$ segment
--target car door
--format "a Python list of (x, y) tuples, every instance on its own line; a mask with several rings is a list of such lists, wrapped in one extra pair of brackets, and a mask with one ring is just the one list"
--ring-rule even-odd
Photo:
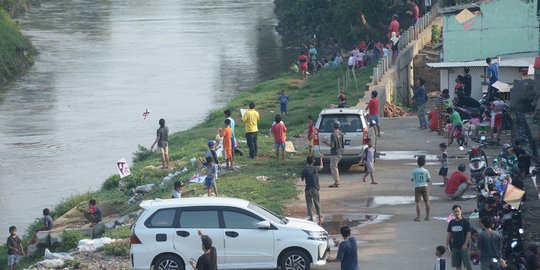
[(212, 207), (186, 207), (181, 210), (175, 234), (173, 235), (174, 243), (174, 249), (186, 260), (186, 266), (188, 269), (192, 267), (187, 262), (190, 258), (196, 260), (203, 254), (201, 238), (198, 234), (198, 230), (212, 239), (213, 245), (216, 249), (217, 253), (217, 258), (218, 268), (225, 263), (226, 258), (224, 246), (223, 230), (220, 224), (218, 210)]
[(226, 208), (221, 211), (224, 223), (224, 231), (225, 247), (227, 256), (226, 263), (229, 268), (246, 268), (246, 264), (249, 264), (249, 268), (270, 268), (275, 267), (275, 262), (278, 258), (275, 258), (274, 229), (257, 229), (257, 223), (266, 220), (257, 215), (245, 210), (236, 208)]

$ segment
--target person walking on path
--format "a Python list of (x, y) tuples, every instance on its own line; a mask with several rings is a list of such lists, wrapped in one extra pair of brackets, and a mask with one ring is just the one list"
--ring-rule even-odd
[(462, 211), (461, 206), (457, 205), (453, 205), (452, 209), (455, 219), (451, 220), (447, 226), (446, 249), (451, 251), (451, 266), (458, 270), (462, 270), (461, 269), (462, 264), (467, 270), (472, 270), (470, 256), (468, 246), (470, 240), (471, 230), (470, 222), (462, 217)]
[(168, 142), (168, 136), (169, 130), (167, 126), (165, 126), (165, 121), (163, 118), (159, 120), (159, 127), (156, 132), (156, 138), (154, 142), (151, 147), (152, 151), (157, 142), (157, 144), (161, 151), (162, 169), (169, 169), (169, 163)]
[(372, 123), (369, 125), (373, 124), (375, 129), (376, 136), (378, 137), (382, 136), (380, 134), (379, 112), (379, 101), (377, 97), (379, 93), (375, 90), (371, 92), (371, 99), (368, 103), (366, 109), (369, 113), (369, 118)]
[(497, 232), (492, 230), (493, 225), (493, 221), (491, 217), (485, 217), (481, 218), (481, 224), (483, 231), (479, 234), (478, 239), (478, 249), (480, 253), (480, 260), (481, 270), (493, 270), (500, 269), (500, 262), (502, 259), (501, 255), (502, 247), (502, 239), (501, 235)]
[(420, 201), (422, 198), (425, 204), (426, 215), (424, 220), (429, 221), (430, 208), (428, 188), (428, 184), (431, 179), (429, 172), (423, 167), (425, 164), (425, 156), (418, 156), (417, 163), (418, 167), (413, 170), (411, 174), (411, 182), (414, 182), (415, 188), (415, 197), (416, 217), (413, 221), (420, 221)]
[(415, 87), (413, 90), (414, 95), (413, 95), (412, 99), (416, 104), (418, 108), (418, 116), (420, 127), (423, 130), (428, 128), (428, 126), (426, 114), (426, 108), (427, 98), (426, 91), (424, 85), (425, 81), (421, 78), (417, 78)]
[(498, 93), (498, 89), (494, 88), (492, 85), (499, 80), (499, 74), (500, 56), (497, 61), (498, 62), (493, 62), (491, 58), (487, 57), (489, 58), (486, 58), (486, 62), (488, 66), (486, 74), (480, 76), (485, 79), (489, 79), (488, 95), (488, 99), (492, 97), (497, 91)]
[(308, 148), (308, 156), (313, 154), (313, 149), (314, 135), (315, 129), (313, 123), (313, 117), (312, 115), (308, 115), (307, 120), (307, 130)]
[(248, 149), (249, 147), (249, 155), (251, 159), (255, 158), (257, 154), (258, 121), (260, 120), (260, 115), (255, 109), (255, 105), (254, 101), (249, 103), (249, 108), (242, 117), (241, 119), (245, 126), (245, 133)]
[[(341, 270), (358, 270), (359, 268), (358, 264), (357, 241), (355, 237), (351, 236), (351, 231), (348, 226), (344, 226), (340, 228), (340, 233), (343, 237), (343, 241), (339, 245), (337, 254), (335, 259), (329, 262), (341, 262)], [(334, 240), (335, 243), (338, 243), (338, 240)]]
[(388, 27), (388, 32), (387, 36), (389, 40), (392, 36), (392, 32), (394, 32), (397, 34), (401, 33), (400, 32), (400, 25), (398, 20), (398, 16), (397, 14), (393, 14), (392, 17), (392, 19)]
[(341, 159), (343, 151), (344, 145), (344, 133), (340, 131), (340, 122), (336, 120), (333, 123), (334, 130), (330, 137), (330, 143), (327, 138), (323, 138), (322, 142), (326, 144), (326, 145), (330, 147), (330, 167), (334, 183), (328, 187), (335, 188), (339, 187), (339, 171), (338, 164)]
[(368, 139), (367, 137), (366, 142), (368, 146), (364, 151), (362, 160), (364, 160), (366, 168), (366, 172), (362, 179), (364, 183), (365, 182), (368, 175), (370, 176), (371, 180), (371, 184), (378, 184), (374, 179), (374, 162), (376, 149), (373, 146), (372, 141), (369, 137)]
[(230, 126), (232, 133), (232, 142), (233, 156), (231, 160), (235, 159), (234, 158), (234, 150), (236, 149), (236, 145), (235, 128), (235, 121), (231, 116), (231, 110), (228, 109), (224, 111), (224, 115), (225, 119), (229, 119), (230, 121)]
[(446, 123), (446, 108), (449, 107), (449, 90), (447, 89), (443, 89), (440, 95), (436, 97), (436, 108), (438, 112), (438, 135), (444, 135), (444, 130)]
[(467, 191), (470, 186), (474, 186), (474, 182), (473, 184), (468, 177), (463, 174), (466, 170), (466, 165), (461, 163), (458, 167), (458, 171), (452, 173), (449, 180), (448, 179), (448, 184), (445, 189), (445, 195), (454, 200), (460, 200), (465, 192)]
[(320, 189), (318, 172), (323, 168), (322, 153), (320, 159), (320, 165), (317, 167), (314, 166), (315, 160), (312, 156), (307, 156), (307, 165), (301, 173), (301, 180), (306, 182), (305, 191), (305, 196), (307, 208), (308, 215), (310, 221), (314, 221), (312, 207), (314, 207), (317, 215), (319, 224), (322, 224), (323, 218), (320, 210), (319, 193)]
[(282, 122), (281, 115), (276, 115), (275, 118), (275, 122), (271, 129), (272, 133), (274, 137), (276, 158), (276, 160), (279, 160), (279, 154), (281, 148), (282, 156), (282, 160), (286, 160), (285, 159), (286, 133), (287, 129), (284, 123)]
[(226, 168), (229, 169), (233, 169), (233, 163), (232, 159), (233, 157), (232, 134), (232, 130), (230, 127), (231, 122), (229, 118), (224, 120), (225, 127), (222, 134), (223, 138), (223, 145), (224, 155), (226, 159)]

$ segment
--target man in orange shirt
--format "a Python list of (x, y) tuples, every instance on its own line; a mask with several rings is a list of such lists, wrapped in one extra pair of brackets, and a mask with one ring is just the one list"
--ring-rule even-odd
[(276, 153), (276, 160), (279, 160), (279, 150), (281, 147), (282, 153), (282, 160), (286, 159), (285, 158), (285, 148), (286, 144), (285, 143), (286, 139), (285, 137), (285, 133), (287, 129), (285, 125), (281, 120), (281, 115), (276, 115), (275, 118), (275, 123), (272, 127), (272, 132), (274, 136)]
[(230, 119), (225, 119), (224, 124), (225, 122), (225, 128), (224, 128), (222, 133), (223, 139), (223, 145), (224, 153), (226, 160), (226, 168), (229, 169), (233, 168), (232, 153), (232, 131), (231, 126), (230, 128), (231, 123)]
[(378, 92), (374, 90), (371, 94), (371, 99), (368, 103), (366, 110), (368, 110), (371, 123), (369, 125), (373, 124), (376, 132), (376, 136), (380, 138), (380, 134), (379, 113), (379, 102), (377, 96), (378, 96)]

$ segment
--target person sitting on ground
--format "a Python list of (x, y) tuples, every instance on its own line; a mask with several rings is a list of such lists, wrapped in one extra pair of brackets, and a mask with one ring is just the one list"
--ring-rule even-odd
[(91, 227), (97, 224), (102, 221), (102, 212), (100, 208), (97, 204), (95, 199), (91, 199), (90, 201), (89, 199), (89, 207), (87, 210), (79, 209), (80, 212), (84, 212), (84, 217), (85, 217), (87, 221), (91, 223)]
[(172, 198), (181, 198), (195, 191), (195, 189), (192, 189), (184, 191), (182, 190), (185, 185), (186, 184), (180, 181), (175, 181), (174, 184), (174, 190), (172, 193)]
[(194, 270), (217, 270), (217, 255), (216, 248), (212, 246), (213, 242), (209, 236), (205, 235), (199, 230), (198, 233), (201, 238), (203, 254), (199, 257), (197, 261), (190, 259), (189, 262)]
[(43, 226), (37, 229), (36, 232), (33, 237), (29, 243), (29, 245), (34, 244), (36, 239), (37, 232), (44, 231), (48, 231), (52, 230), (53, 226), (53, 220), (51, 216), (50, 215), (50, 211), (48, 208), (44, 208), (42, 212), (43, 216)]
[(466, 170), (466, 165), (461, 163), (458, 167), (458, 171), (452, 173), (448, 181), (448, 185), (446, 187), (445, 192), (446, 196), (447, 196), (453, 200), (460, 200), (464, 194), (470, 186), (474, 186), (474, 184), (467, 176), (463, 175)]

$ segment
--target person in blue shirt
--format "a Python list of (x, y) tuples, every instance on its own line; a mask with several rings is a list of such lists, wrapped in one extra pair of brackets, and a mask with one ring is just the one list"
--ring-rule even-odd
[(489, 79), (489, 83), (488, 94), (489, 97), (493, 96), (494, 93), (498, 92), (498, 89), (494, 88), (492, 85), (499, 80), (499, 70), (500, 56), (497, 61), (497, 62), (494, 63), (490, 57), (486, 58), (486, 62), (488, 65), (487, 70), (485, 75), (481, 75), (481, 77)]
[(287, 105), (289, 101), (289, 98), (284, 91), (282, 91), (280, 97), (279, 95), (280, 106), (281, 114), (287, 114)]
[[(341, 270), (359, 270), (358, 262), (357, 245), (357, 241), (355, 237), (351, 236), (351, 229), (347, 226), (343, 226), (340, 228), (340, 232), (343, 238), (343, 242), (339, 243), (338, 251), (337, 255), (335, 259), (329, 262), (341, 262)], [(337, 239), (333, 241), (337, 243)]]

